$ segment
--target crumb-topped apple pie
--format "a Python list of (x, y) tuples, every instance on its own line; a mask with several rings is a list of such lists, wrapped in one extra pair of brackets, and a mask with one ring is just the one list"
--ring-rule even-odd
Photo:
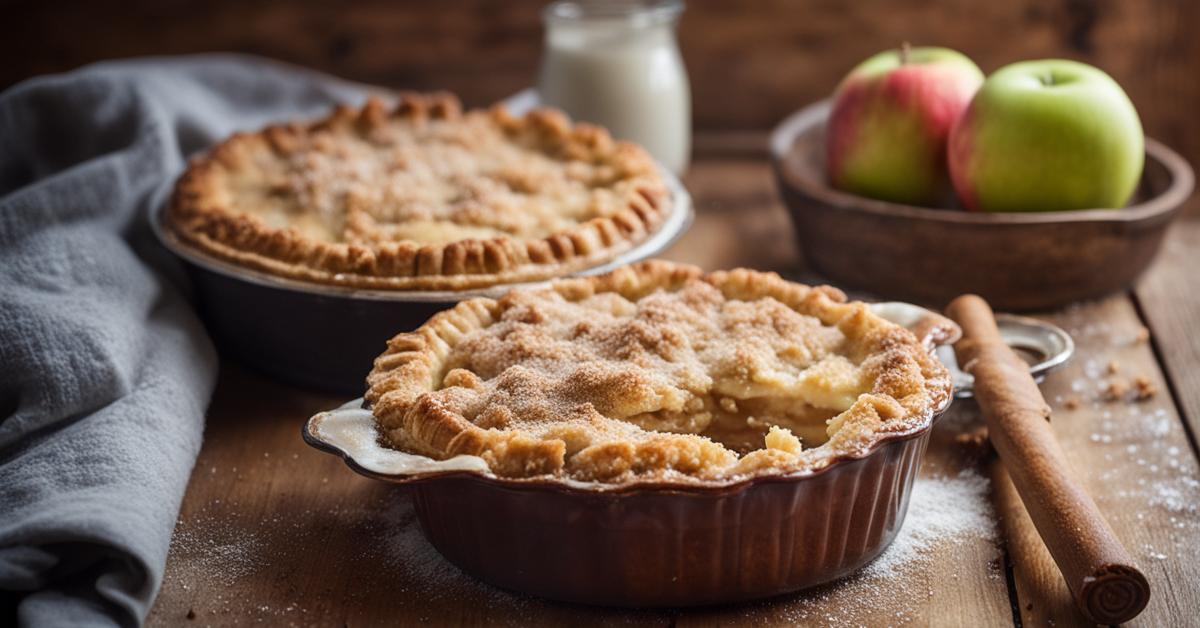
[(542, 108), (517, 117), (500, 108), (463, 112), (453, 95), (403, 95), (393, 108), (374, 98), (359, 109), (342, 106), (317, 123), (276, 125), (257, 133), (235, 135), (191, 164), (178, 183), (167, 214), (167, 227), (182, 242), (230, 262), (292, 279), (362, 288), (409, 290), (454, 290), (555, 277), (609, 261), (653, 233), (671, 209), (669, 191), (652, 158), (637, 145), (613, 140), (603, 128), (570, 123), (562, 113)]
[(545, 288), (513, 291), (499, 299), (471, 299), (435, 316), (417, 330), (394, 337), (368, 377), (367, 403), (388, 446), (441, 460), (464, 454), (481, 457), (497, 476), (521, 478), (544, 476), (603, 482), (660, 479), (699, 481), (819, 469), (838, 458), (864, 454), (884, 435), (912, 431), (927, 425), (949, 399), (952, 384), (946, 369), (908, 330), (889, 322), (830, 287), (810, 287), (786, 281), (775, 274), (741, 269), (707, 274), (693, 267), (653, 261), (621, 268), (604, 276), (556, 281)]

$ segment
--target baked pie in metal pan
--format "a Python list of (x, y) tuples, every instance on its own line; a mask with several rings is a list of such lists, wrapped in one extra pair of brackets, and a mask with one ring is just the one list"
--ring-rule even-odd
[(672, 211), (672, 195), (655, 161), (639, 146), (612, 138), (603, 128), (583, 123), (573, 124), (559, 111), (539, 108), (517, 116), (502, 107), (463, 112), (456, 98), (448, 94), (405, 94), (392, 106), (373, 98), (360, 108), (341, 106), (321, 121), (274, 125), (256, 133), (236, 134), (193, 162), (179, 180), (166, 213), (166, 229), (189, 247), (239, 266), (303, 282), (372, 290), (461, 290), (558, 277), (608, 262), (653, 235)]
[(408, 94), (398, 96), (393, 106), (374, 99), (361, 108), (342, 106), (324, 121), (278, 124), (257, 133), (236, 135), (194, 161), (178, 182), (173, 197), (150, 221), (161, 244), (181, 259), (193, 280), (201, 314), (221, 353), (291, 384), (352, 395), (362, 394), (362, 376), (389, 336), (421, 325), (433, 314), (473, 296), (498, 296), (513, 286), (536, 284), (563, 275), (597, 274), (659, 253), (685, 232), (693, 216), (689, 194), (678, 179), (654, 163), (640, 147), (613, 140), (599, 127), (568, 123), (563, 115), (525, 101), (463, 113), (453, 96)]

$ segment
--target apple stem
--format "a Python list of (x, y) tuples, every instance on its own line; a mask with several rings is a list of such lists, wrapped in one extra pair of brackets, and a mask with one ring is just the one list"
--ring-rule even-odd
[(899, 49), (899, 56), (901, 65), (904, 65), (908, 63), (911, 49), (910, 43), (907, 41), (903, 41)]

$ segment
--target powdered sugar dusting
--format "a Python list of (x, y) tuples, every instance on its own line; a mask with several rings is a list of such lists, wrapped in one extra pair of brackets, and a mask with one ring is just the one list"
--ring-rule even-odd
[[(990, 480), (971, 470), (965, 470), (955, 476), (919, 478), (914, 485), (906, 521), (897, 537), (881, 556), (856, 574), (837, 582), (793, 595), (743, 607), (739, 614), (743, 617), (762, 617), (765, 611), (778, 621), (813, 626), (903, 625), (923, 618), (924, 603), (935, 594), (934, 583), (943, 578), (958, 578), (960, 574), (942, 572), (938, 556), (954, 553), (954, 568), (969, 571), (986, 571), (991, 579), (1003, 579), (995, 515), (989, 500)], [(977, 544), (982, 565), (963, 564), (970, 552), (949, 550), (965, 544)]]
[(1155, 368), (1139, 373), (1140, 360), (1131, 359), (1135, 350), (1149, 340), (1149, 331), (1140, 325), (1115, 323), (1096, 319), (1085, 306), (1068, 307), (1061, 320), (1075, 339), (1093, 347), (1070, 382), (1071, 397), (1055, 396), (1052, 405), (1071, 413), (1072, 431), (1060, 430), (1060, 438), (1090, 449), (1092, 464), (1077, 464), (1076, 470), (1091, 488), (1091, 494), (1115, 528), (1137, 532), (1124, 538), (1131, 553), (1146, 568), (1162, 561), (1200, 561), (1200, 474), (1178, 417), (1171, 411), (1169, 396), (1158, 394), (1160, 375)]
[[(162, 588), (182, 590), (197, 601), (188, 611), (186, 619), (198, 621), (198, 625), (227, 624), (230, 617), (253, 617), (259, 622), (296, 624), (308, 611), (297, 599), (283, 604), (266, 603), (250, 593), (246, 583), (272, 570), (274, 553), (264, 536), (230, 519), (226, 509), (237, 505), (216, 500), (196, 513), (181, 519), (172, 538), (169, 564)], [(179, 618), (171, 617), (168, 622), (177, 623)], [(277, 519), (261, 523), (277, 524)], [(216, 475), (218, 471), (214, 466), (211, 473)]]
[[(235, 617), (271, 623), (320, 623), (321, 618), (310, 613), (294, 579), (312, 577), (293, 570), (309, 563), (305, 557), (318, 548), (346, 548), (328, 552), (343, 564), (330, 573), (352, 574), (358, 582), (346, 595), (389, 605), (401, 617), (436, 621), (449, 609), (469, 605), (490, 621), (522, 626), (536, 619), (569, 621), (584, 616), (611, 622), (659, 621), (668, 615), (689, 616), (693, 611), (635, 610), (584, 607), (554, 603), (499, 589), (470, 577), (441, 556), (423, 536), (410, 497), (386, 486), (369, 486), (359, 493), (345, 495), (341, 506), (308, 510), (298, 517), (271, 516), (250, 522), (236, 503), (216, 503), (187, 516), (178, 529), (172, 548), (172, 566), (164, 586), (192, 593), (197, 625), (223, 624)], [(960, 544), (983, 543), (986, 557), (999, 556), (992, 544), (995, 538), (994, 519), (987, 497), (988, 481), (972, 471), (950, 476), (918, 479), (913, 489), (907, 519), (897, 538), (881, 557), (859, 573), (834, 584), (762, 602), (694, 611), (705, 618), (723, 612), (760, 619), (765, 612), (781, 620), (817, 625), (877, 624), (881, 607), (892, 610), (884, 623), (902, 624), (915, 619), (931, 595), (938, 554)], [(998, 559), (977, 568), (991, 567), (994, 577), (1001, 578)], [(266, 592), (261, 588), (264, 577), (277, 584)]]
[(186, 573), (176, 575), (182, 578), (213, 580), (226, 585), (231, 584), (241, 578), (253, 574), (260, 564), (258, 558), (262, 548), (256, 536), (246, 534), (227, 525), (223, 525), (214, 517), (202, 516), (197, 518), (188, 526), (179, 526), (171, 541), (171, 552), (179, 557), (181, 565), (186, 565)]
[[(377, 246), (392, 242), (444, 243), (509, 235), (525, 238), (543, 238), (598, 217), (612, 217), (627, 208), (639, 189), (661, 187), (652, 162), (644, 153), (633, 154), (609, 141), (574, 143), (568, 131), (547, 134), (544, 118), (531, 117), (527, 124), (511, 123), (483, 111), (449, 115), (392, 116), (370, 104), (352, 122), (336, 117), (302, 132), (268, 131), (269, 144), (235, 139), (230, 142), (244, 158), (230, 168), (234, 175), (216, 179), (225, 193), (237, 199), (236, 210), (256, 216), (275, 229), (298, 228), (315, 239)], [(583, 159), (561, 159), (565, 144)]]
[(868, 577), (886, 577), (916, 565), (925, 559), (928, 550), (942, 542), (955, 543), (971, 538), (992, 539), (996, 537), (995, 517), (987, 497), (990, 486), (989, 480), (968, 469), (955, 477), (923, 479), (915, 483), (908, 513), (904, 526), (894, 542), (881, 556), (865, 568), (863, 574)]
[[(885, 623), (902, 624), (917, 618), (922, 601), (931, 596), (935, 554), (958, 544), (983, 542), (990, 553), (990, 562), (979, 567), (1002, 579), (995, 542), (997, 534), (994, 515), (988, 500), (989, 480), (970, 470), (955, 476), (919, 479), (914, 486), (906, 521), (895, 541), (880, 557), (857, 574), (834, 584), (767, 601), (729, 607), (732, 612), (747, 617), (762, 617), (766, 606), (777, 620), (815, 625), (851, 625), (879, 623), (879, 608), (889, 608), (899, 614), (887, 617)], [(398, 499), (378, 515), (379, 529), (387, 528), (386, 540), (377, 547), (364, 547), (364, 557), (378, 552), (398, 572), (396, 582), (421, 583), (420, 590), (405, 590), (436, 606), (446, 595), (462, 596), (465, 591), (488, 606), (542, 614), (548, 603), (505, 592), (474, 580), (443, 559), (421, 534), (410, 502)], [(627, 611), (627, 617), (637, 617), (642, 612)], [(679, 611), (685, 618), (690, 611)], [(712, 608), (697, 612), (708, 614)]]
[(377, 552), (386, 565), (406, 575), (402, 580), (422, 583), (428, 586), (427, 594), (437, 596), (442, 591), (458, 591), (462, 587), (484, 590), (484, 586), (464, 573), (440, 555), (423, 536), (410, 500), (396, 496), (369, 527), (372, 532), (379, 535), (381, 543), (374, 547), (363, 547), (364, 558)]

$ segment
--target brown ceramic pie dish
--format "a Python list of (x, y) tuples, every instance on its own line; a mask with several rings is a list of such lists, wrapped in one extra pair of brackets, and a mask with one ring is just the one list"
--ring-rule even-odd
[[(759, 598), (795, 591), (845, 576), (876, 558), (896, 536), (905, 516), (911, 490), (936, 417), (949, 405), (949, 396), (928, 421), (910, 430), (882, 435), (868, 449), (839, 457), (818, 470), (686, 484), (654, 480), (609, 484), (562, 479), (497, 477), (482, 459), (467, 455), (441, 461), (382, 447), (373, 414), (357, 401), (313, 417), (304, 425), (303, 436), (310, 445), (342, 457), (353, 470), (371, 478), (412, 487), (415, 508), (427, 538), (441, 554), (468, 573), (500, 587), (564, 601), (633, 607), (706, 605)], [(914, 331), (927, 350), (955, 341), (959, 328), (943, 317), (903, 303), (873, 306), (875, 312)]]
[(836, 281), (884, 296), (940, 306), (961, 293), (978, 293), (999, 309), (1024, 310), (1051, 308), (1127, 288), (1153, 261), (1168, 227), (1192, 192), (1195, 174), (1185, 160), (1163, 144), (1147, 138), (1145, 168), (1141, 184), (1129, 206), (1120, 209), (992, 214), (911, 206), (864, 198), (834, 189), (827, 184), (824, 160), (824, 132), (830, 104), (823, 100), (785, 119), (771, 134), (770, 148), (778, 182), (804, 254), (815, 270)]

